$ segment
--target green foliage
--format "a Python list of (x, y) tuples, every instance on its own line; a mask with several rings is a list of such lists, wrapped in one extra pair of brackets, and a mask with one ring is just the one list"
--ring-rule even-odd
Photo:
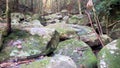
[(105, 14), (109, 15), (109, 10), (113, 9), (110, 7), (110, 6), (114, 4), (116, 4), (120, 1), (118, 0), (101, 0), (101, 1), (98, 5), (94, 6), (96, 7), (96, 10), (100, 11), (98, 12), (103, 12)]

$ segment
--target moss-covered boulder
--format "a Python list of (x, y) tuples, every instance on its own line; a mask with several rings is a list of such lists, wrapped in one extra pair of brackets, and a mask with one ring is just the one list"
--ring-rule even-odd
[(4, 43), (4, 47), (5, 47), (2, 51), (1, 53), (0, 51), (0, 56), (1, 54), (5, 55), (5, 57), (3, 56), (0, 57), (0, 61), (2, 61), (1, 59), (5, 60), (6, 58), (6, 57), (15, 59), (16, 58), (21, 58), (19, 59), (23, 58), (27, 58), (26, 57), (40, 54), (42, 55), (46, 55), (54, 51), (56, 48), (59, 41), (59, 35), (57, 31), (50, 29), (41, 28), (39, 31), (34, 32), (31, 34), (25, 31), (17, 30), (13, 30), (13, 32), (5, 39)]
[(71, 40), (67, 40), (60, 43), (59, 44), (57, 48), (57, 51), (56, 49), (54, 53), (57, 54), (65, 55), (71, 57), (77, 65), (77, 68), (95, 68), (97, 65), (97, 60), (91, 49), (87, 44), (82, 41), (81, 41), (74, 39), (69, 39)]
[(56, 24), (51, 24), (45, 27), (50, 28), (56, 29), (56, 32), (57, 30), (60, 35), (60, 38), (71, 38), (76, 36), (76, 32), (74, 28), (73, 29), (71, 24), (59, 23), (54, 23)]
[(73, 60), (69, 57), (68, 56), (56, 55), (57, 56), (49, 57), (45, 57), (44, 59), (36, 61), (26, 65), (27, 64), (23, 64), (18, 67), (23, 68), (77, 68), (76, 65)]
[(98, 54), (98, 68), (119, 68), (120, 66), (119, 61), (120, 63), (120, 58), (119, 60), (120, 56), (120, 39), (116, 40), (115, 40), (108, 44), (104, 47), (103, 48)]
[(73, 24), (84, 25), (88, 24), (89, 20), (88, 22), (87, 16), (83, 15), (73, 15), (68, 19), (68, 23), (71, 24)]

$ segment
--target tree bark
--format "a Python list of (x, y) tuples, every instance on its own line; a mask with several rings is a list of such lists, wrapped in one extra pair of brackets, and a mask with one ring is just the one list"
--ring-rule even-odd
[(33, 13), (33, 0), (31, 0), (31, 10)]
[(18, 11), (19, 7), (19, 0), (14, 0), (14, 5), (15, 3), (14, 7), (15, 5), (15, 11)]
[(79, 14), (82, 15), (81, 4), (81, 0), (78, 0), (78, 2)]
[(10, 14), (11, 14), (9, 7), (9, 0), (6, 0), (6, 13), (7, 25), (7, 29), (8, 35), (11, 31), (11, 19), (10, 16), (11, 18)]

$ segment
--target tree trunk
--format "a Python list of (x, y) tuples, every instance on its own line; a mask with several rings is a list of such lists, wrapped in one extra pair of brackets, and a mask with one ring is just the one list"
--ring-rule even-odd
[(15, 11), (18, 11), (19, 7), (19, 0), (14, 0), (14, 5), (15, 3), (14, 7), (15, 5)]
[(11, 12), (10, 14), (9, 4), (9, 0), (6, 0), (6, 13), (7, 25), (7, 29), (8, 35), (11, 31), (11, 20), (10, 16)]
[(33, 0), (31, 0), (31, 10), (33, 13)]
[(81, 0), (78, 0), (78, 4), (79, 12), (80, 16), (82, 14), (81, 7)]

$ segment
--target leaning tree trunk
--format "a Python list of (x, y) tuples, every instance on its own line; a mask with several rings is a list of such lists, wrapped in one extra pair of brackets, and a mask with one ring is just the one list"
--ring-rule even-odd
[(7, 25), (7, 29), (8, 35), (11, 31), (11, 22), (10, 13), (9, 4), (9, 0), (6, 0), (6, 13)]

